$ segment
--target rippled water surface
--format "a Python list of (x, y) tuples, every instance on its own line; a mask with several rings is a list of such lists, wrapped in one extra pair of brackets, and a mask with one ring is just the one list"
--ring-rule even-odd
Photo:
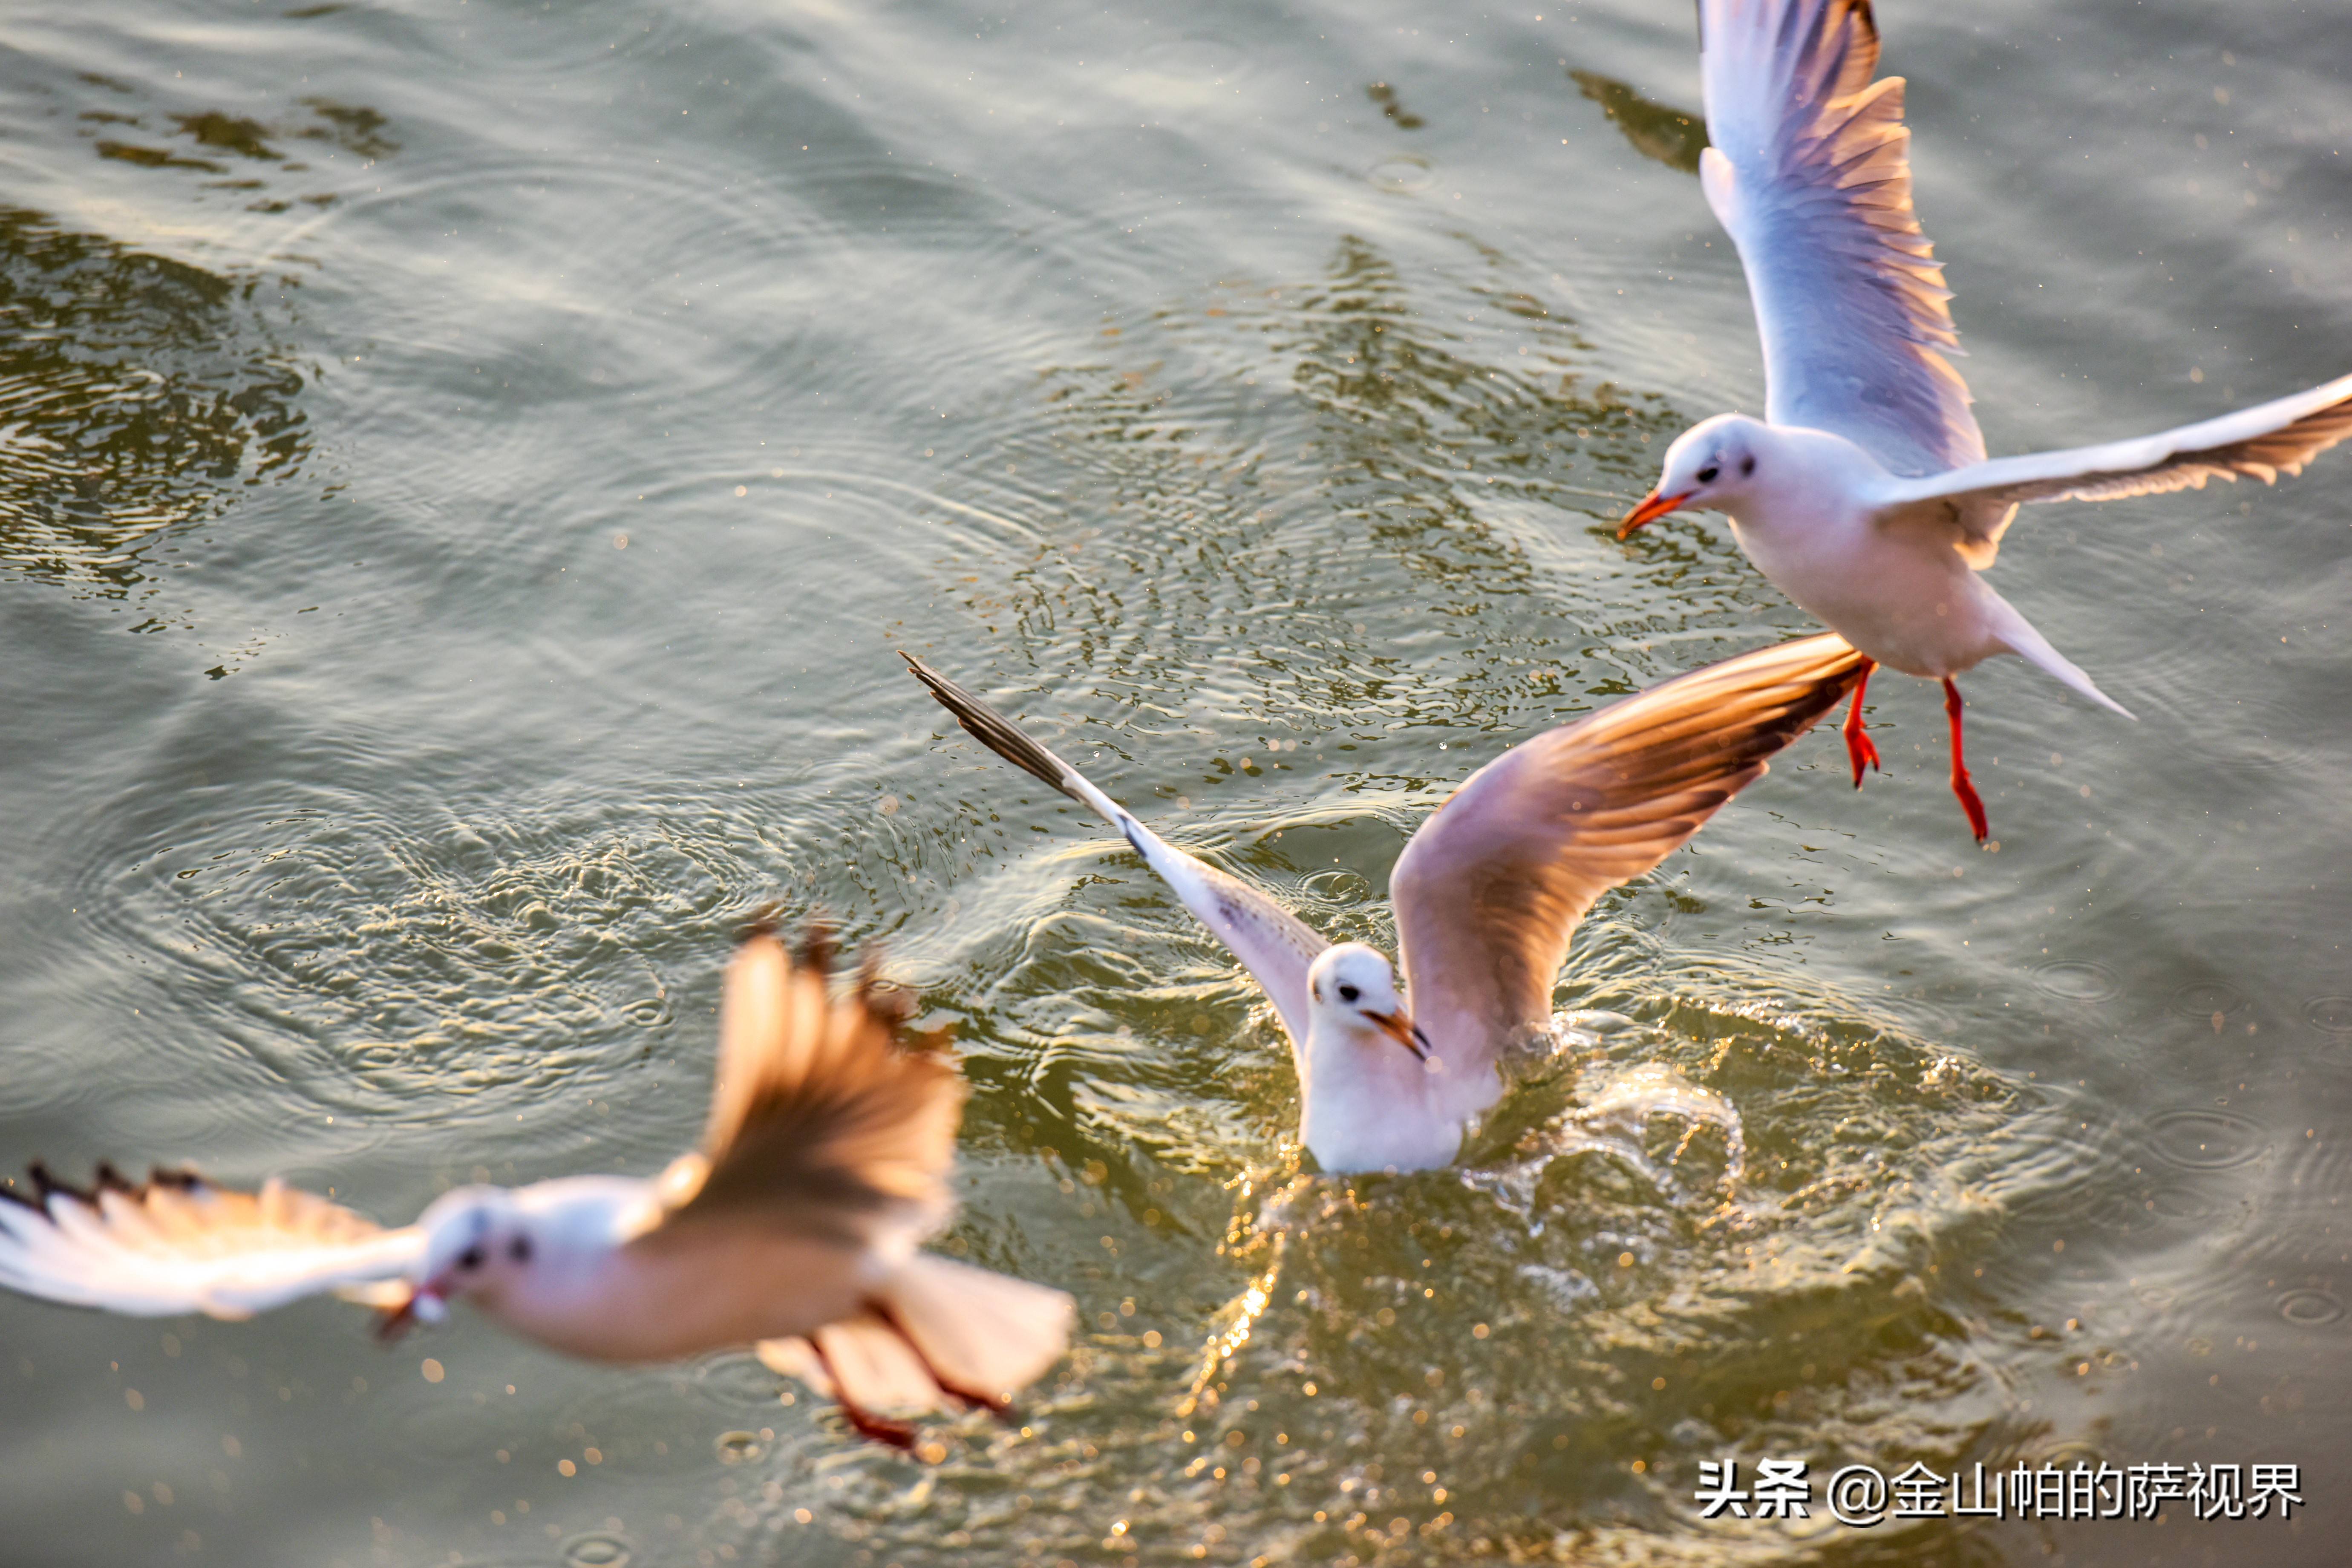
[[(583, 1369), (468, 1318), (387, 1352), (331, 1302), (245, 1324), (123, 1321), (0, 1300), (0, 1502), (13, 1562), (322, 1565), (1564, 1561), (1627, 1563), (2339, 1563), (2352, 1429), (2352, 999), (2348, 458), (2293, 483), (2037, 511), (2014, 531), (1995, 582), (2142, 721), (2095, 712), (2013, 660), (1966, 681), (1998, 855), (1973, 850), (1942, 778), (1942, 717), (1928, 688), (1889, 678), (1871, 692), (1888, 772), (1857, 796), (1831, 735), (1812, 737), (1658, 873), (1603, 901), (1580, 934), (1558, 1003), (1601, 1013), (1485, 1130), (1473, 1174), (1302, 1181), (1290, 1068), (1257, 993), (1128, 853), (948, 726), (893, 654), (914, 648), (1020, 712), (1171, 837), (1268, 885), (1329, 933), (1391, 942), (1386, 873), (1412, 826), (1507, 741), (1806, 623), (1704, 517), (1609, 535), (1685, 422), (1762, 397), (1745, 284), (1697, 190), (1696, 53), (1686, 4), (1008, 6), (447, 0), (289, 5), (27, 2), (0, 24), (0, 1155), (184, 1161), (241, 1183), (278, 1172), (392, 1220), (460, 1181), (656, 1167), (697, 1131), (729, 939), (760, 904), (831, 912), (956, 1028), (972, 1079), (958, 1239), (980, 1259), (1076, 1289), (1088, 1332), (1015, 1426), (945, 1425), (929, 1468), (868, 1448), (746, 1356), (651, 1372)], [(2312, 384), (2352, 362), (2352, 36), (2328, 5), (1885, 1), (1890, 68), (1909, 76), (1918, 177), (1994, 451), (2137, 434)], [(2307, 1507), (2292, 1521), (2057, 1525), (1699, 1520), (1701, 1459), (1852, 1463), (2300, 1462)]]

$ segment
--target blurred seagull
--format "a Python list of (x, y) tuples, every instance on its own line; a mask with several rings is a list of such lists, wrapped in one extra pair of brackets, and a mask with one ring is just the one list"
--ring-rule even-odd
[(1654, 868), (1852, 689), (1867, 662), (1837, 635), (1821, 635), (1737, 657), (1668, 681), (1567, 726), (1538, 734), (1478, 770), (1413, 834), (1390, 879), (1411, 1010), (1387, 956), (1361, 943), (1331, 944), (1262, 892), (1170, 846), (1011, 721), (910, 654), (911, 669), (973, 737), (1108, 822), (1263, 986), (1286, 1030), (1302, 1090), (1301, 1140), (1327, 1172), (1429, 1169), (1453, 1161), (1470, 1121), (1501, 1098), (1503, 1052), (1549, 1026), (1554, 983), (1578, 921), (1601, 893)]
[(442, 1194), (412, 1226), (392, 1230), (273, 1178), (256, 1194), (226, 1190), (189, 1173), (159, 1172), (136, 1186), (103, 1164), (91, 1190), (71, 1188), (33, 1165), (30, 1197), (1, 1190), (0, 1285), (46, 1300), (146, 1317), (196, 1312), (234, 1320), (325, 1291), (381, 1307), (387, 1339), (414, 1319), (437, 1321), (458, 1296), (522, 1335), (574, 1355), (607, 1362), (657, 1362), (752, 1343), (764, 1362), (835, 1394), (856, 1431), (897, 1447), (912, 1447), (913, 1426), (881, 1412), (921, 1412), (961, 1405), (997, 1410), (1060, 1357), (1073, 1312), (1067, 1295), (917, 1251), (952, 1215), (947, 1176), (965, 1088), (935, 1043), (907, 1040), (903, 1009), (876, 989), (870, 966), (845, 999), (827, 995), (828, 945), (817, 936), (799, 966), (764, 932), (741, 943), (725, 975), (717, 1083), (702, 1152), (681, 1156), (657, 1179), (580, 1175), (510, 1189), (472, 1185)]
[(1863, 693), (1874, 663), (1942, 682), (1951, 736), (1951, 784), (1979, 841), (1990, 828), (1963, 758), (1961, 699), (1952, 677), (1997, 654), (2019, 654), (2087, 699), (2131, 718), (1975, 574), (1989, 566), (2021, 501), (2095, 500), (2202, 487), (2210, 478), (2273, 480), (2352, 433), (2352, 375), (2239, 413), (2132, 441), (1988, 461), (1965, 384), (1940, 351), (1958, 349), (1941, 273), (1912, 208), (1901, 78), (1874, 80), (1880, 44), (1868, 0), (1699, 0), (1703, 87), (1711, 142), (1699, 165), (1707, 202), (1738, 247), (1748, 279), (1767, 364), (1766, 421), (1723, 414), (1695, 426), (1668, 447), (1659, 485), (1622, 520), (1619, 537), (1680, 509), (1721, 510), (1758, 569), (1866, 656), (1844, 731), (1856, 787), (1879, 757), (1862, 723)]

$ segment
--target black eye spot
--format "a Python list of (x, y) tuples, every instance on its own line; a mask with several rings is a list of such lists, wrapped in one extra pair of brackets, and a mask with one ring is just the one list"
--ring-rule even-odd
[(486, 1261), (486, 1252), (479, 1243), (469, 1247), (461, 1253), (457, 1260), (458, 1268), (468, 1271), (478, 1269)]
[(1711, 465), (1699, 470), (1696, 477), (1701, 483), (1713, 483), (1718, 476), (1719, 469), (1716, 465)]
[(1756, 467), (1756, 459), (1752, 454), (1742, 458), (1741, 470), (1743, 477), (1752, 476)]
[(1360, 988), (1352, 984), (1343, 984), (1339, 988), (1339, 993), (1343, 1001), (1352, 1004), (1358, 1001), (1360, 995)]
[(518, 1236), (509, 1243), (509, 1255), (511, 1260), (519, 1264), (528, 1263), (532, 1257), (533, 1247), (530, 1237), (526, 1236)]

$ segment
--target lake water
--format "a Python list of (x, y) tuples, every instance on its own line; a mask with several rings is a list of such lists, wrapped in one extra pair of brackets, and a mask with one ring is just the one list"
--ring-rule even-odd
[[(1948, 791), (1933, 689), (1889, 677), (1871, 691), (1886, 773), (1857, 795), (1825, 731), (1582, 930), (1558, 1000), (1628, 1017), (1506, 1104), (1478, 1158), (1507, 1166), (1522, 1134), (1578, 1150), (1532, 1170), (1294, 1185), (1295, 1082), (1257, 993), (1129, 854), (950, 727), (893, 652), (914, 648), (1021, 714), (1169, 836), (1269, 885), (1325, 931), (1391, 942), (1385, 877), (1412, 826), (1504, 743), (1675, 672), (1808, 627), (1706, 517), (1609, 535), (1683, 424), (1762, 395), (1745, 285), (1696, 183), (1696, 52), (1687, 5), (898, 6), (596, 0), (167, 5), (25, 0), (0, 25), (0, 1155), (283, 1174), (394, 1221), (456, 1182), (656, 1167), (697, 1135), (729, 941), (759, 905), (829, 912), (956, 1028), (972, 1081), (956, 1237), (973, 1257), (1076, 1291), (1087, 1332), (1014, 1426), (947, 1424), (931, 1468), (866, 1447), (745, 1357), (645, 1372), (583, 1369), (470, 1318), (383, 1352), (352, 1308), (316, 1302), (250, 1324), (115, 1320), (0, 1299), (0, 1509), (17, 1563), (331, 1565), (1540, 1561), (1621, 1563), (2340, 1563), (2352, 1428), (2352, 972), (2348, 457), (2302, 479), (2026, 516), (1992, 580), (2141, 721), (2095, 711), (2013, 659), (1963, 682), (1998, 854), (1976, 851)], [(2317, 383), (2352, 360), (2352, 33), (2331, 5), (1887, 1), (1888, 68), (1908, 76), (1918, 178), (1994, 452), (2138, 434)], [(2299, 1463), (2293, 1520), (1838, 1524), (1819, 1505), (1834, 1468)], [(1700, 1462), (1809, 1459), (1817, 1507), (1805, 1521), (1699, 1518)], [(1556, 1121), (1646, 1082), (1670, 1108), (1596, 1140)]]

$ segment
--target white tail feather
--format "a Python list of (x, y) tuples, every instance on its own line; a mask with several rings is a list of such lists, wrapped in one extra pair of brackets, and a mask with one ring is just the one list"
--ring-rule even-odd
[(1040, 1376), (1060, 1358), (1066, 1345), (1076, 1306), (1066, 1292), (921, 1253), (897, 1272), (880, 1294), (892, 1316), (916, 1345), (932, 1370), (965, 1393), (1005, 1399)]
[(2134, 714), (2101, 691), (2084, 671), (2061, 654), (2008, 603), (1986, 588), (1985, 595), (1994, 605), (1993, 628), (2001, 643), (2084, 697), (2127, 719), (2137, 720)]

